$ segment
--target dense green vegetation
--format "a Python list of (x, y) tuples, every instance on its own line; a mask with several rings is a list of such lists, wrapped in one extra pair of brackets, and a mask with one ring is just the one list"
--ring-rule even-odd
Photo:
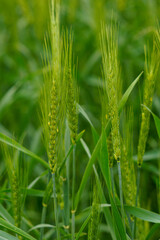
[(160, 66), (160, 5), (158, 0), (70, 0), (66, 1), (52, 0), (1, 0), (0, 15), (0, 80), (0, 159), (0, 239), (12, 240), (21, 239), (39, 240), (60, 239), (90, 239), (116, 239), (158, 240), (160, 236), (160, 149), (159, 145), (160, 131), (160, 84), (159, 80)]

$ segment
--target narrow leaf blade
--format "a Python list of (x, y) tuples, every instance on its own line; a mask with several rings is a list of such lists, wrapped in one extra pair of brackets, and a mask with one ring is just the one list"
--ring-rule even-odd
[(118, 110), (119, 108), (119, 112), (121, 112), (124, 106), (127, 101), (130, 94), (135, 86), (139, 80), (142, 74), (143, 74), (143, 70), (138, 76), (131, 84), (123, 95), (121, 100), (120, 101), (119, 106)]
[(26, 148), (24, 147), (13, 139), (1, 133), (0, 134), (0, 141), (20, 151), (35, 159), (46, 167), (49, 168), (49, 164), (46, 162), (41, 158)]
[(18, 240), (18, 238), (9, 234), (5, 232), (0, 230), (0, 240)]
[(155, 124), (157, 131), (159, 139), (160, 137), (160, 120), (148, 107), (144, 105), (141, 105), (144, 107), (151, 113), (154, 119)]
[(30, 235), (19, 228), (18, 228), (10, 223), (1, 218), (0, 219), (0, 225), (19, 235), (29, 240), (36, 240), (34, 237), (30, 236)]
[(160, 223), (160, 215), (156, 213), (149, 211), (145, 209), (131, 206), (124, 206), (125, 210), (127, 211), (134, 216), (143, 220), (146, 221), (154, 223)]

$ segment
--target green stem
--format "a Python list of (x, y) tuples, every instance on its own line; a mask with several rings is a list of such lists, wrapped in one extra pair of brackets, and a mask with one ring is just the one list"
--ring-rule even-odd
[(122, 185), (122, 179), (121, 170), (121, 166), (120, 161), (117, 161), (118, 169), (119, 183), (120, 198), (121, 205), (121, 209), (122, 219), (124, 226), (125, 229), (125, 215), (123, 202), (123, 198)]
[(130, 239), (134, 240), (134, 236), (135, 234), (134, 233), (135, 229), (134, 231), (135, 225), (135, 219), (134, 219), (132, 220), (131, 221), (131, 228), (132, 238)]
[(54, 202), (54, 208), (55, 218), (56, 228), (57, 240), (60, 240), (59, 226), (58, 217), (58, 207), (57, 203), (56, 188), (55, 177), (55, 173), (52, 173), (53, 187)]
[(115, 201), (115, 197), (114, 186), (114, 180), (113, 167), (110, 168), (111, 179), (112, 189), (113, 198)]
[[(46, 213), (47, 207), (45, 206), (43, 206), (41, 220), (41, 224), (44, 224), (46, 219)], [(40, 240), (42, 240), (43, 239), (44, 229), (45, 228), (41, 228), (40, 233)]]
[[(63, 216), (64, 220), (65, 232), (68, 233), (69, 233), (69, 228), (70, 212), (70, 205), (69, 196), (70, 188), (69, 184), (70, 176), (70, 153), (67, 158), (65, 163), (66, 167), (66, 182), (65, 180), (63, 184), (64, 188), (64, 218)], [(65, 145), (65, 152), (68, 152), (70, 148), (70, 134), (69, 127), (67, 121), (66, 122), (66, 128)]]
[(64, 190), (64, 222), (65, 232), (68, 233), (69, 233), (68, 228), (69, 230), (69, 215), (70, 211), (69, 204), (69, 183), (67, 177), (63, 184)]
[(75, 240), (75, 210), (72, 210), (72, 240)]
[(75, 196), (75, 182), (76, 166), (75, 155), (76, 149), (76, 145), (74, 145), (73, 150), (73, 157), (72, 172), (72, 240), (76, 239), (75, 238), (75, 208), (74, 204)]
[(142, 168), (138, 167), (137, 172), (137, 186), (136, 199), (136, 208), (138, 205), (139, 191), (140, 185), (140, 177), (141, 169)]
[[(139, 193), (140, 185), (140, 181), (141, 167), (138, 167), (137, 172), (137, 184), (136, 199), (135, 205), (137, 208), (138, 204)], [(133, 238), (135, 236), (136, 232), (136, 218), (134, 218), (133, 233)]]

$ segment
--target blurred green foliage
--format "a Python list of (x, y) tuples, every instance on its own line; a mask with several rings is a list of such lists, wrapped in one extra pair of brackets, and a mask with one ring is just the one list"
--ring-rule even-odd
[[(42, 72), (44, 67), (42, 63), (43, 55), (44, 36), (47, 34), (49, 26), (49, 2), (45, 0), (1, 0), (0, 5), (0, 110), (0, 132), (4, 133), (10, 136), (14, 135), (17, 140), (23, 139), (23, 145), (38, 155), (46, 158), (45, 148), (41, 139), (41, 126), (39, 116), (39, 100), (43, 76)], [(73, 30), (74, 40), (74, 58), (78, 62), (77, 73), (77, 80), (80, 92), (80, 98), (79, 103), (85, 108), (95, 127), (100, 131), (101, 127), (101, 102), (99, 90), (102, 86), (101, 61), (99, 38), (101, 22), (109, 23), (114, 15), (119, 25), (119, 59), (121, 70), (121, 78), (123, 82), (122, 90), (124, 92), (131, 83), (144, 68), (144, 45), (151, 43), (153, 33), (156, 25), (160, 18), (160, 0), (67, 0), (69, 1), (61, 0), (61, 26), (62, 30), (66, 27)], [(140, 111), (142, 98), (143, 76), (137, 87), (131, 95), (127, 104), (133, 108), (134, 120), (133, 133), (134, 131), (134, 154), (137, 154), (137, 142), (139, 134), (140, 116)], [(150, 204), (152, 210), (157, 211), (157, 202), (156, 198), (146, 201), (151, 194), (156, 194), (156, 190), (155, 177), (150, 181), (143, 181), (143, 206), (147, 208)], [(32, 222), (38, 223), (41, 215), (39, 208), (42, 199), (29, 196), (25, 207), (27, 216), (31, 216)], [(77, 147), (78, 151), (77, 156), (77, 179), (81, 179), (85, 167), (88, 160), (83, 150)], [(92, 149), (94, 145), (91, 135), (90, 128), (84, 118), (80, 114), (79, 119), (79, 132), (86, 128), (87, 134), (83, 135), (86, 141)], [(152, 123), (146, 150), (150, 150), (158, 148), (157, 137), (155, 127)], [(29, 184), (34, 178), (42, 173), (43, 167), (32, 161), (29, 167)], [(153, 110), (158, 116), (160, 113), (160, 88), (159, 79), (157, 79), (156, 93), (153, 103)], [(0, 185), (5, 186), (5, 166), (2, 154), (0, 154)], [(81, 207), (85, 207), (87, 201), (91, 201), (89, 192), (84, 195), (81, 203)], [(44, 189), (46, 182), (42, 178), (35, 187), (38, 189)], [(149, 174), (147, 170), (141, 178), (148, 179)], [(35, 207), (32, 209), (30, 204)], [(24, 155), (23, 158), (28, 159)], [(82, 161), (78, 161), (79, 157)]]

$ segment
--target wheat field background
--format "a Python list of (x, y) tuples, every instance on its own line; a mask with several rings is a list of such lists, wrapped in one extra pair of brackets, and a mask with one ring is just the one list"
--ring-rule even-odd
[(14, 240), (18, 239), (43, 240), (58, 239), (81, 240), (124, 240), (128, 239), (145, 240), (156, 240), (160, 239), (160, 107), (160, 0), (32, 0), (0, 0), (0, 162), (0, 240)]

